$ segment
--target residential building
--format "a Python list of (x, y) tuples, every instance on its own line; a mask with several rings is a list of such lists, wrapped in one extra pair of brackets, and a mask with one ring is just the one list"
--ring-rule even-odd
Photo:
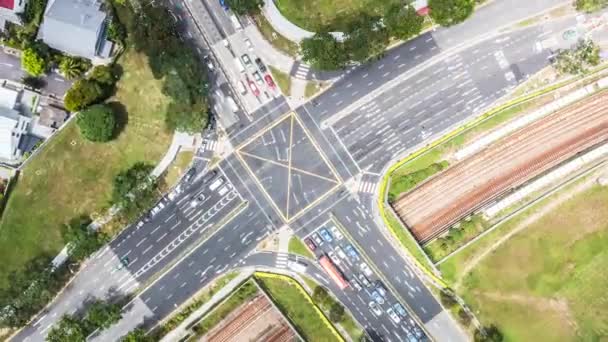
[(0, 87), (0, 160), (4, 162), (10, 163), (21, 160), (22, 152), (19, 146), (22, 139), (30, 127), (31, 118), (20, 114), (18, 110), (18, 103), (19, 91), (5, 87)]
[(101, 2), (96, 0), (49, 0), (38, 35), (46, 44), (52, 48), (73, 56), (83, 57), (89, 59), (95, 64), (101, 64), (109, 61), (112, 50), (113, 44), (106, 39), (106, 14), (101, 8)]

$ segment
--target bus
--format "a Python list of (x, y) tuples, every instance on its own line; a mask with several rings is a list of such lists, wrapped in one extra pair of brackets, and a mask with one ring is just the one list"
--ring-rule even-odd
[(343, 290), (349, 286), (349, 284), (344, 278), (341, 272), (337, 268), (334, 264), (326, 255), (323, 255), (319, 258), (319, 262), (322, 267), (339, 288)]

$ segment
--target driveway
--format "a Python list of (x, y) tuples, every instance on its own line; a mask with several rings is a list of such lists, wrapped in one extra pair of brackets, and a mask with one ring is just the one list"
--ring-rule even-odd
[[(21, 82), (22, 78), (27, 75), (26, 72), (21, 69), (21, 63), (19, 57), (8, 53), (3, 50), (0, 50), (0, 78), (17, 82)], [(62, 76), (55, 72), (50, 72), (42, 78), (46, 81), (46, 85), (42, 88), (42, 92), (46, 95), (53, 95), (58, 98), (62, 98), (66, 92), (71, 86), (72, 82), (65, 79)]]

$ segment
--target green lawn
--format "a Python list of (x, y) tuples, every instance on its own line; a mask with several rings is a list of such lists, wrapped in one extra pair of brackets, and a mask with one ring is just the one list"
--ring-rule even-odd
[(460, 247), (473, 239), (490, 227), (490, 224), (479, 215), (474, 215), (467, 219), (461, 221), (459, 228), (451, 228), (448, 232), (446, 236), (439, 237), (423, 247), (425, 251), (432, 261), (437, 262)]
[(312, 253), (304, 243), (296, 236), (292, 236), (290, 239), (288, 249), (289, 253), (297, 254), (308, 258), (314, 259), (314, 255)]
[[(505, 335), (507, 341), (598, 341), (608, 337), (608, 298), (605, 291), (608, 286), (608, 277), (605, 272), (608, 262), (608, 188), (595, 185), (589, 189), (576, 195), (545, 214), (507, 241), (484, 259), (465, 277), (459, 291), (485, 324), (496, 323)], [(470, 251), (467, 258), (460, 254), (441, 266), (442, 270), (447, 267), (454, 277), (462, 277), (461, 271), (471, 256)], [(502, 230), (503, 234), (532, 212), (534, 208), (528, 214), (509, 223)], [(482, 248), (470, 249), (481, 253)], [(488, 247), (488, 240), (480, 246)], [(546, 206), (548, 200), (540, 204)]]
[(313, 306), (294, 284), (279, 278), (259, 277), (257, 279), (261, 285), (272, 298), (275, 304), (292, 323), (306, 341), (336, 341), (335, 336), (323, 320), (319, 317), (320, 313), (315, 310)]
[(306, 84), (305, 91), (305, 96), (306, 98), (310, 98), (316, 94), (321, 90), (321, 84), (318, 82), (314, 81), (310, 81)]
[(216, 307), (192, 328), (196, 333), (198, 337), (202, 337), (210, 330), (237, 308), (251, 299), (258, 294), (258, 287), (250, 280), (241, 286), (224, 301)]
[(274, 67), (269, 65), (269, 69), (272, 75), (272, 76), (284, 95), (286, 96), (290, 96), (291, 92), (291, 81), (290, 76), (286, 73), (283, 72)]
[(272, 44), (275, 48), (289, 56), (296, 58), (299, 52), (299, 45), (296, 43), (291, 41), (280, 34), (273, 28), (267, 20), (264, 15), (254, 15), (253, 18), (259, 30), (266, 40)]
[(352, 18), (357, 16), (361, 12), (367, 13), (371, 15), (382, 15), (386, 7), (397, 0), (385, 0), (381, 1), (375, 0), (276, 0), (275, 2), (281, 13), (293, 23), (302, 28), (311, 31), (316, 31), (323, 27), (328, 27), (330, 31), (343, 31), (347, 22)]
[(177, 182), (180, 178), (188, 169), (192, 161), (194, 154), (192, 151), (183, 151), (178, 153), (174, 161), (170, 165), (164, 176), (164, 182), (167, 189), (172, 187), (177, 184)]
[(167, 98), (161, 94), (161, 81), (154, 79), (147, 65), (147, 60), (144, 56), (131, 52), (124, 55), (120, 61), (124, 72), (115, 97), (109, 101), (120, 101), (128, 112), (127, 124), (116, 139), (107, 143), (92, 143), (81, 138), (74, 120), (54, 137), (24, 169), (8, 201), (0, 227), (0, 287), (6, 286), (8, 273), (21, 267), (34, 256), (44, 253), (54, 256), (64, 245), (60, 232), (62, 224), (81, 214), (103, 213), (108, 207), (115, 175), (139, 161), (156, 163), (167, 150), (171, 136), (164, 128), (164, 117)]

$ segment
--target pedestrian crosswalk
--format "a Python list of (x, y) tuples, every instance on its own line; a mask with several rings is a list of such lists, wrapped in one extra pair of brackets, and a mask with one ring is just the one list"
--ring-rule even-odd
[(279, 268), (287, 268), (288, 260), (288, 255), (285, 253), (277, 253), (277, 258), (275, 264), (276, 267)]
[(217, 147), (218, 143), (217, 141), (213, 140), (204, 140), (203, 143), (203, 147), (202, 145), (203, 150), (208, 151), (215, 151)]
[(295, 72), (295, 77), (301, 79), (307, 79), (307, 77), (310, 71), (310, 66), (303, 64), (300, 63), (297, 68)]
[(376, 186), (377, 184), (372, 182), (362, 181), (361, 181), (359, 185), (359, 192), (368, 193), (370, 193), (371, 194), (375, 192)]

